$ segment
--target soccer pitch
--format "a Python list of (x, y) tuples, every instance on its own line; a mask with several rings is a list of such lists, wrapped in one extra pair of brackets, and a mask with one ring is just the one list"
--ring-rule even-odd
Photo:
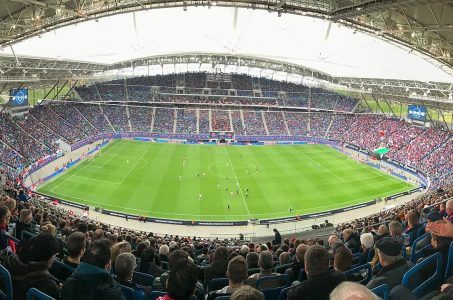
[(228, 146), (175, 144), (117, 140), (102, 149), (102, 153), (91, 160), (86, 160), (39, 188), (39, 192), (56, 198), (122, 212), (168, 219), (218, 221), (246, 220), (252, 218), (262, 219), (284, 217), (331, 210), (361, 203), (377, 198), (405, 191), (414, 187), (410, 184), (373, 168), (350, 159), (345, 155), (325, 145)]

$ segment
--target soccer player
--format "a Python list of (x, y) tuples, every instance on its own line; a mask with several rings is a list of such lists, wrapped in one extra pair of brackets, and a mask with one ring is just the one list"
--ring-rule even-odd
[(203, 177), (207, 176), (206, 175), (205, 171), (204, 173), (203, 171)]
[(179, 178), (179, 182), (182, 182), (182, 176), (180, 174)]
[(200, 193), (198, 197), (200, 201), (201, 200), (203, 199), (203, 198), (202, 194)]
[(227, 207), (228, 210), (230, 210), (230, 204), (228, 204)]
[(233, 198), (233, 194), (234, 194), (232, 190), (230, 193), (230, 198)]
[(197, 178), (200, 178), (200, 174), (197, 174)]
[(245, 196), (248, 197), (248, 191), (246, 191)]
[(129, 165), (129, 160), (127, 160), (127, 165)]
[(217, 184), (217, 189), (220, 189), (221, 185), (219, 184)]

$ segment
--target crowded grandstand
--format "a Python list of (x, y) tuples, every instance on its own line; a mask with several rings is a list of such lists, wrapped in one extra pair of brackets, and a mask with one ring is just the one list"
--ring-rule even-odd
[[(21, 0), (3, 4), (8, 11), (0, 21), (1, 43), (0, 68), (0, 245), (0, 297), (5, 299), (250, 300), (296, 300), (453, 299), (453, 199), (452, 62), (448, 20), (453, 16), (450, 5), (442, 3), (407, 4), (409, 9), (392, 4), (338, 1), (290, 2), (165, 2), (180, 8), (166, 29), (176, 29), (181, 41), (175, 44), (163, 33), (153, 41), (153, 32), (140, 32), (148, 13), (161, 6), (143, 1), (90, 1), (91, 8), (80, 3)], [(319, 47), (285, 35), (312, 22), (314, 35), (324, 37)], [(216, 53), (179, 52), (181, 45), (205, 49), (200, 40), (209, 40)], [(202, 11), (197, 17), (213, 26), (200, 35), (188, 35), (207, 25), (186, 16), (187, 8)], [(169, 7), (146, 23), (152, 30), (168, 20)], [(76, 40), (80, 30), (88, 26), (100, 41)], [(51, 43), (52, 38), (64, 40), (59, 32), (70, 29), (76, 42)], [(233, 31), (218, 29), (227, 13), (233, 15)], [(116, 34), (125, 40), (114, 49), (102, 48), (104, 38), (119, 44)], [(369, 47), (380, 53), (373, 59), (359, 57)], [(247, 45), (257, 43), (256, 57), (249, 56)], [(436, 27), (421, 24), (433, 16)], [(297, 54), (313, 47), (312, 57)], [(119, 27), (130, 27), (135, 31), (124, 34)], [(104, 30), (105, 36), (95, 34), (100, 27)], [(331, 42), (339, 49), (326, 50)], [(269, 13), (268, 19), (257, 19)]]

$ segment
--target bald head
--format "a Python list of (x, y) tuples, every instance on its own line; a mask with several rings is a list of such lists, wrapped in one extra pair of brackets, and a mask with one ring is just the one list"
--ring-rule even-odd
[(339, 240), (338, 236), (334, 235), (331, 235), (328, 239), (328, 243), (330, 247), (334, 244), (338, 242)]
[(330, 294), (330, 300), (378, 300), (379, 298), (366, 287), (358, 283), (345, 281), (337, 286)]

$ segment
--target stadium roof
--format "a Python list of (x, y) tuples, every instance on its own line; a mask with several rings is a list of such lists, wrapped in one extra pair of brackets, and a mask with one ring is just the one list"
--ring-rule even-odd
[[(401, 81), (413, 82), (431, 85), (441, 82), (448, 85), (453, 82), (452, 42), (453, 38), (453, 1), (268, 1), (158, 1), (124, 0), (89, 1), (22, 0), (8, 1), (2, 0), (0, 12), (0, 43), (4, 48), (0, 53), (11, 56), (4, 59), (9, 65), (0, 63), (3, 75), (11, 75), (19, 69), (12, 67), (11, 61), (14, 56), (47, 57), (38, 61), (50, 65), (52, 61), (59, 65), (69, 60), (81, 65), (80, 61), (88, 62), (82, 74), (89, 74), (91, 70), (109, 70), (117, 66), (135, 65), (144, 57), (178, 57), (183, 54), (202, 53), (232, 57), (254, 57), (262, 60), (301, 66), (316, 73), (337, 78), (344, 84), (363, 86), (372, 79), (375, 85), (386, 86), (390, 79)], [(444, 98), (453, 88), (442, 86)], [(224, 6), (246, 7), (251, 9), (236, 9)], [(164, 7), (169, 9), (149, 10), (144, 9)]]

